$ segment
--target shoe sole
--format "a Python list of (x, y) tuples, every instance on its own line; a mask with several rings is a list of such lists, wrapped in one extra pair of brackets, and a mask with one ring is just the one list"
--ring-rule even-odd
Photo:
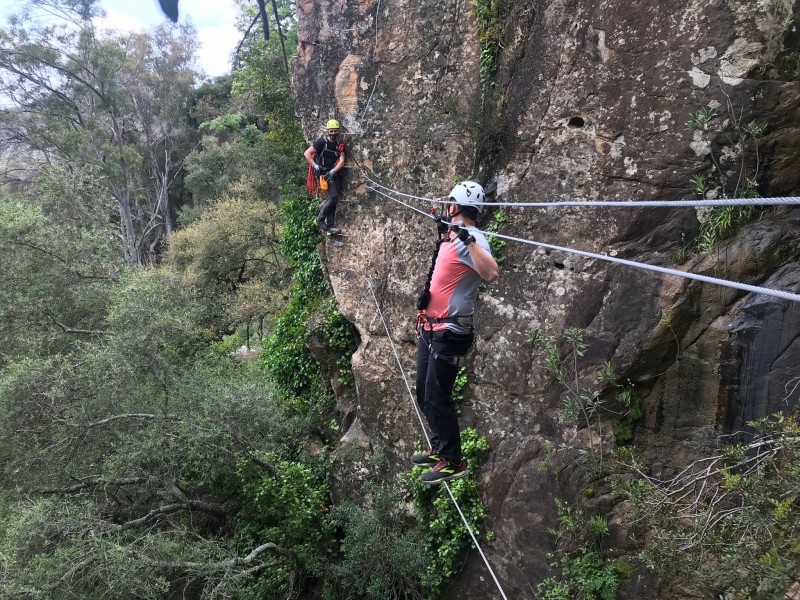
[(441, 459), (441, 457), (437, 455), (432, 455), (436, 457), (435, 459), (431, 456), (427, 456), (420, 462), (415, 462), (412, 456), (410, 460), (411, 464), (415, 466), (426, 467), (432, 467), (436, 465)]
[(434, 480), (429, 481), (421, 478), (420, 479), (421, 482), (427, 485), (435, 485), (447, 481), (456, 480), (465, 477), (469, 472), (468, 470), (461, 473), (451, 475), (447, 476)]

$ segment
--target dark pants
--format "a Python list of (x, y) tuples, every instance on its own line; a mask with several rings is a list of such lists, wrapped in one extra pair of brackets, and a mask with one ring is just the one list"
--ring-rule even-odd
[(452, 397), (452, 393), (457, 375), (463, 363), (463, 358), (468, 352), (474, 340), (474, 334), (455, 334), (449, 331), (433, 332), (425, 331), (418, 341), (416, 384), (417, 403), (426, 417), (431, 430), (431, 447), (437, 450), (442, 457), (452, 463), (460, 463), (462, 459), (460, 433), (456, 411), (457, 407)]
[(336, 207), (339, 199), (339, 187), (340, 183), (337, 179), (332, 182), (328, 182), (328, 189), (326, 193), (326, 199), (323, 203), (319, 214), (316, 220), (318, 224), (323, 224), (329, 227), (334, 227)]

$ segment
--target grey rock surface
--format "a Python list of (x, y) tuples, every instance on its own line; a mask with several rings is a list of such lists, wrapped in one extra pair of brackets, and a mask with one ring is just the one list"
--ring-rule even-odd
[[(797, 84), (780, 80), (770, 68), (784, 48), (785, 34), (778, 20), (743, 0), (621, 2), (616, 0), (505, 1), (502, 49), (493, 82), (499, 96), (481, 104), (479, 47), (469, 1), (298, 1), (300, 48), (292, 66), (293, 88), (308, 140), (316, 137), (325, 118), (336, 117), (352, 132), (347, 188), (336, 223), (351, 236), (343, 247), (324, 246), (325, 268), (343, 314), (358, 327), (362, 343), (352, 359), (359, 397), (341, 405), (355, 431), (343, 435), (362, 451), (384, 448), (393, 470), (402, 471), (421, 433), (394, 351), (412, 385), (414, 366), (414, 304), (428, 269), (435, 236), (432, 221), (375, 192), (359, 170), (363, 167), (374, 181), (405, 193), (432, 198), (446, 195), (455, 176), (496, 184), (496, 199), (506, 201), (597, 199), (679, 199), (695, 197), (690, 176), (725, 174), (733, 188), (743, 158), (735, 142), (684, 127), (693, 112), (707, 106), (723, 117), (766, 124), (759, 157), (759, 191), (763, 196), (800, 193), (800, 95)], [(587, 434), (562, 416), (560, 391), (541, 366), (528, 334), (544, 322), (555, 332), (570, 326), (583, 328), (589, 348), (582, 367), (589, 378), (608, 360), (623, 380), (630, 379), (641, 396), (644, 414), (635, 431), (635, 442), (667, 472), (716, 443), (720, 434), (745, 428), (748, 420), (779, 410), (792, 411), (800, 402), (797, 358), (800, 307), (789, 302), (511, 242), (505, 248), (500, 279), (481, 294), (477, 311), (477, 341), (468, 363), (469, 384), (461, 421), (487, 437), (492, 451), (477, 476), (494, 539), (484, 547), (510, 598), (532, 598), (536, 583), (546, 576), (555, 498), (577, 499), (585, 476), (572, 460), (541, 469), (545, 445), (585, 441)], [(675, 251), (697, 236), (704, 213), (693, 209), (514, 208), (505, 210), (503, 234), (795, 292), (800, 292), (800, 218), (797, 211), (770, 212), (709, 253), (693, 255), (683, 266), (674, 264)], [(496, 598), (495, 588), (478, 555), (473, 553), (447, 594), (453, 598)], [(625, 598), (665, 598), (648, 572), (639, 569), (621, 592)], [(606, 497), (594, 506), (615, 522), (614, 504)], [(780, 0), (775, 11), (797, 14), (800, 2)], [(348, 486), (339, 485), (336, 492), (346, 498)], [(747, 168), (754, 169), (753, 156), (744, 157)], [(420, 210), (430, 207), (403, 197)]]

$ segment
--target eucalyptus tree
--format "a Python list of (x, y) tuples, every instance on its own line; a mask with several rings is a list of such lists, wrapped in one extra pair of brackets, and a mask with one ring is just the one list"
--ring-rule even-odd
[(2, 183), (24, 183), (35, 177), (45, 164), (59, 163), (70, 169), (96, 164), (117, 207), (117, 236), (123, 244), (128, 261), (136, 265), (153, 259), (164, 235), (172, 230), (172, 198), (189, 149), (190, 133), (185, 110), (197, 76), (192, 64), (197, 45), (195, 33), (191, 27), (159, 27), (154, 33), (122, 34), (100, 31), (94, 21), (101, 14), (97, 0), (34, 0), (0, 32), (0, 92), (9, 102), (0, 112), (0, 120), (5, 130), (2, 146), (6, 149), (6, 165)]

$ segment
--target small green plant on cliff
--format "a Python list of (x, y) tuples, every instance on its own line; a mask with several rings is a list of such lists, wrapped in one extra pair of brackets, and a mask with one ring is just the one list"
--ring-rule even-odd
[(472, 13), (477, 23), (477, 38), (481, 49), (480, 58), (480, 79), (482, 86), (487, 87), (492, 86), (492, 79), (497, 67), (498, 56), (502, 48), (502, 25), (500, 18), (501, 4), (500, 0), (472, 0)]
[[(580, 421), (593, 433), (589, 437), (589, 452), (592, 457), (602, 461), (604, 457), (603, 426), (603, 413), (617, 418), (614, 430), (618, 444), (628, 443), (632, 439), (634, 423), (642, 416), (631, 382), (620, 384), (616, 382), (618, 378), (610, 362), (605, 362), (597, 372), (593, 383), (606, 388), (605, 391), (594, 386), (588, 387), (582, 384), (585, 379), (580, 373), (578, 359), (583, 357), (588, 347), (583, 338), (583, 330), (573, 327), (565, 329), (560, 337), (552, 334), (545, 324), (529, 334), (535, 347), (539, 350), (544, 361), (544, 368), (553, 375), (564, 391), (563, 408), (566, 419)], [(612, 397), (616, 400), (616, 409), (608, 402)], [(594, 441), (596, 436), (597, 446)]]
[[(495, 236), (490, 235), (487, 239), (491, 247), (493, 256), (498, 264), (502, 263), (504, 259), (504, 250), (506, 246), (506, 241)], [(490, 223), (486, 227), (486, 231), (493, 233), (498, 233), (506, 220), (506, 214), (501, 210), (497, 210), (492, 215)]]
[(494, 79), (503, 45), (503, 23), (501, 19), (503, 8), (503, 0), (472, 0), (472, 14), (476, 20), (477, 30), (477, 40), (480, 47), (480, 102), (475, 103), (477, 111), (470, 119), (470, 131), (473, 141), (473, 168), (476, 172), (480, 168), (491, 169), (490, 165), (502, 151), (506, 125), (502, 117), (502, 112), (505, 101), (505, 93), (501, 86), (497, 86)]
[[(745, 122), (741, 114), (736, 111), (730, 96), (726, 95), (725, 113), (719, 113), (713, 108), (705, 106), (690, 114), (685, 126), (695, 135), (692, 144), (695, 151), (708, 157), (710, 168), (707, 173), (696, 173), (690, 178), (698, 198), (758, 198), (758, 181), (761, 171), (760, 145), (766, 125), (755, 121)], [(701, 231), (696, 243), (699, 251), (709, 252), (716, 243), (734, 234), (744, 225), (760, 215), (754, 206), (727, 206), (714, 208), (706, 212), (701, 224)]]
[(357, 331), (354, 325), (339, 312), (335, 299), (331, 299), (327, 308), (324, 321), (321, 327), (321, 332), (328, 347), (335, 351), (338, 355), (336, 361), (339, 383), (346, 386), (352, 386), (354, 382), (353, 378), (351, 358), (357, 347)]
[[(419, 481), (419, 477), (425, 470), (415, 466), (408, 478), (415, 508), (419, 514), (418, 523), (427, 543), (425, 550), (427, 568), (421, 575), (423, 583), (431, 592), (430, 598), (438, 598), (447, 584), (461, 569), (462, 551), (472, 543), (469, 534), (444, 485), (428, 486)], [(478, 493), (475, 476), (480, 458), (488, 449), (486, 438), (478, 435), (471, 427), (461, 432), (462, 450), (470, 471), (470, 476), (448, 483), (452, 492), (476, 536), (486, 515)], [(491, 532), (486, 532), (486, 539), (492, 538)]]
[(464, 398), (464, 392), (468, 383), (468, 376), (466, 368), (462, 367), (458, 373), (453, 387), (452, 396), (454, 400), (459, 407)]
[(631, 506), (630, 521), (647, 530), (648, 545), (641, 554), (645, 563), (664, 579), (689, 581), (698, 593), (733, 600), (784, 598), (797, 580), (800, 560), (800, 426), (795, 419), (778, 414), (748, 424), (758, 432), (747, 442), (736, 442), (722, 447), (717, 453), (695, 459), (668, 479), (657, 479), (649, 475), (647, 466), (631, 451), (624, 460), (630, 476), (616, 485)]
[(537, 587), (536, 593), (538, 598), (545, 600), (615, 600), (620, 581), (628, 571), (606, 560), (603, 555), (601, 541), (609, 533), (608, 522), (602, 517), (596, 515), (586, 518), (582, 510), (575, 509), (565, 502), (556, 499), (557, 519), (557, 526), (547, 530), (557, 538), (557, 550), (547, 555), (551, 560), (550, 567), (560, 570), (560, 575), (545, 579)]

